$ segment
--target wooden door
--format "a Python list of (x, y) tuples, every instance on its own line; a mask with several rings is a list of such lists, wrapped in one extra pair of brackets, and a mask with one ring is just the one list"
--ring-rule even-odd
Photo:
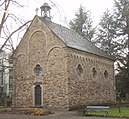
[(41, 86), (40, 85), (36, 85), (35, 88), (35, 105), (36, 107), (40, 107), (41, 105)]

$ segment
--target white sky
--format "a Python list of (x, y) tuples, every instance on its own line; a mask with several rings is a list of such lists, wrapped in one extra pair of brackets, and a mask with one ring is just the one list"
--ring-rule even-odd
[[(26, 0), (26, 2), (22, 0), (21, 1), (25, 4), (27, 5), (26, 9), (23, 9), (26, 11), (22, 11), (24, 10), (22, 9), (19, 11), (21, 15), (25, 15), (22, 17), (24, 17), (31, 19), (33, 18), (36, 13), (35, 10), (37, 8), (39, 8), (39, 12), (38, 12), (40, 16), (40, 6), (42, 6), (44, 2), (50, 3), (48, 4), (52, 7), (51, 11), (53, 19), (53, 21), (57, 23), (64, 24), (66, 25), (66, 20), (68, 25), (69, 21), (70, 20), (74, 18), (74, 16), (75, 12), (79, 10), (78, 9), (80, 6), (81, 5), (85, 7), (87, 9), (85, 10), (90, 10), (91, 12), (92, 17), (95, 24), (97, 24), (99, 21), (100, 17), (107, 8), (110, 9), (112, 8), (113, 4), (113, 0)], [(56, 6), (56, 7), (51, 5), (54, 5), (52, 4), (53, 2)]]
[[(91, 12), (92, 17), (94, 25), (96, 26), (99, 22), (100, 17), (107, 8), (110, 9), (112, 8), (113, 4), (113, 0), (17, 0), (20, 4), (24, 4), (26, 6), (23, 8), (19, 8), (14, 6), (10, 8), (10, 10), (6, 11), (10, 13), (10, 12), (13, 13), (22, 19), (28, 20), (32, 20), (36, 13), (35, 9), (38, 8), (39, 8), (38, 15), (40, 15), (40, 7), (46, 2), (50, 5), (52, 9), (51, 10), (51, 14), (53, 18), (52, 21), (63, 25), (68, 26), (70, 20), (71, 20), (76, 17), (74, 16), (80, 6), (81, 5), (87, 9), (85, 10), (90, 10)], [(1, 20), (1, 13), (0, 15), (0, 22)], [(15, 29), (14, 26), (10, 28), (12, 28), (13, 29)], [(0, 10), (1, 11), (3, 11), (1, 7)], [(13, 25), (14, 24), (12, 24), (9, 26)], [(1, 41), (0, 43), (1, 45)]]

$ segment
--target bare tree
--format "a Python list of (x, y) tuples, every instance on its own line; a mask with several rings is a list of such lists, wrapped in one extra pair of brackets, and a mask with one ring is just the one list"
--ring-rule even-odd
[[(17, 14), (16, 9), (19, 9), (24, 7), (26, 6), (22, 5), (18, 2), (17, 1), (19, 0), (0, 0), (0, 45), (1, 43), (0, 49), (0, 105), (3, 104), (5, 104), (6, 106), (7, 100), (7, 96), (5, 93), (3, 96), (3, 92), (4, 88), (6, 88), (7, 84), (8, 86), (12, 83), (8, 84), (4, 83), (4, 81), (8, 79), (10, 82), (10, 75), (13, 67), (10, 62), (12, 62), (10, 57), (5, 57), (3, 53), (6, 52), (2, 50), (7, 50), (12, 53), (13, 53), (16, 47), (16, 45), (15, 47), (17, 41), (20, 40), (20, 37), (23, 31), (25, 31), (26, 28), (27, 30), (28, 25), (30, 22), (31, 21), (27, 21), (22, 18), (20, 18)], [(3, 98), (4, 103), (2, 102), (1, 101)]]
[(15, 37), (14, 39), (13, 37), (17, 32), (17, 36), (19, 36), (18, 34), (22, 31), (24, 30), (22, 29), (26, 29), (27, 26), (28, 28), (28, 23), (31, 21), (26, 21), (20, 18), (11, 10), (13, 7), (18, 8), (22, 8), (25, 6), (23, 5), (22, 5), (15, 0), (1, 0), (0, 3), (0, 14), (1, 14), (0, 18), (1, 16), (0, 21), (0, 43), (2, 43), (0, 50), (1, 52), (3, 48), (5, 48), (11, 51), (12, 52), (13, 52), (15, 48), (14, 47), (14, 40), (16, 41), (17, 38)]

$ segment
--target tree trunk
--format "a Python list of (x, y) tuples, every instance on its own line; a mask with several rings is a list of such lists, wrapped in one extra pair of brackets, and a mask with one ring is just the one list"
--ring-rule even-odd
[(129, 93), (126, 93), (126, 101), (129, 102)]
[[(129, 82), (129, 31), (128, 32), (128, 48), (127, 61), (127, 79), (128, 81), (126, 82)], [(129, 101), (129, 89), (126, 94), (126, 99), (128, 103)], [(129, 26), (129, 21), (128, 23), (128, 28)], [(127, 29), (129, 30), (129, 28)], [(129, 85), (128, 83), (127, 85)]]

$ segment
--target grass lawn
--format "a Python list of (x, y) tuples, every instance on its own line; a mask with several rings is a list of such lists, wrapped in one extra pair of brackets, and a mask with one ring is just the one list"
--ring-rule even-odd
[(120, 108), (121, 112), (120, 113), (118, 108), (110, 108), (108, 114), (105, 114), (105, 112), (88, 112), (88, 114), (86, 115), (91, 116), (99, 116), (112, 117), (119, 117), (123, 118), (121, 117), (125, 118), (129, 118), (129, 107), (122, 107)]

